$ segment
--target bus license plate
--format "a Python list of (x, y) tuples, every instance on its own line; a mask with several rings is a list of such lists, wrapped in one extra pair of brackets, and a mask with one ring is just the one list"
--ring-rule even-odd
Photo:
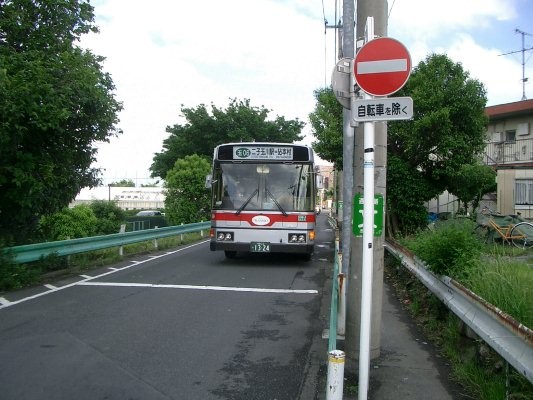
[(268, 242), (251, 242), (250, 251), (253, 252), (270, 252), (270, 243)]

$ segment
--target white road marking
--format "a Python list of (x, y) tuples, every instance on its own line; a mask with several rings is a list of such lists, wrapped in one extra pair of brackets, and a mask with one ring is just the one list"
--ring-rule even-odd
[(78, 276), (82, 276), (80, 277), (87, 279), (93, 278), (92, 277), (88, 275), (81, 274)]
[(45, 287), (51, 290), (57, 289), (57, 287), (51, 284), (44, 284)]
[(237, 287), (209, 286), (182, 285), (162, 284), (136, 283), (103, 282), (81, 282), (77, 285), (84, 286), (93, 286), (116, 287), (136, 287), (159, 288), (182, 289), (201, 290), (222, 291), (245, 292), (270, 293), (299, 294), (318, 294), (318, 290), (299, 290), (285, 289), (263, 288)]
[[(141, 260), (133, 264), (92, 277), (85, 275), (87, 278), (83, 279), (83, 280), (66, 285), (40, 293), (20, 299), (16, 301), (11, 302), (6, 299), (0, 297), (0, 309), (15, 305), (23, 302), (54, 293), (61, 290), (73, 287), (81, 283), (86, 282), (90, 280), (100, 278), (114, 273), (120, 271), (125, 270), (143, 263), (148, 262), (153, 260), (151, 259)], [(210, 239), (204, 241), (193, 244), (167, 253), (167, 255), (174, 254), (193, 247), (207, 243)]]
[(11, 305), (11, 302), (3, 297), (0, 297), (0, 305), (5, 306), (9, 305), (10, 303)]

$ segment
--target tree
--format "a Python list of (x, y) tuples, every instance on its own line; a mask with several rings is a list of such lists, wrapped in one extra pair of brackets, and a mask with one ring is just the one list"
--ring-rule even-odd
[(166, 216), (170, 224), (192, 223), (210, 219), (210, 191), (205, 186), (205, 178), (209, 173), (211, 168), (208, 160), (194, 153), (176, 161), (173, 168), (168, 172), (166, 180), (166, 191), (165, 206)]
[(483, 195), (496, 191), (496, 173), (490, 166), (479, 163), (462, 165), (459, 170), (452, 175), (448, 187), (448, 191), (456, 196), (461, 204), (462, 201), (464, 208), (464, 212), (467, 213), (469, 204), (471, 204), (473, 210), (476, 210)]
[(313, 148), (318, 155), (323, 159), (332, 162), (336, 170), (342, 170), (343, 166), (342, 157), (343, 153), (342, 149), (343, 139), (343, 127), (342, 106), (337, 100), (331, 87), (315, 90), (314, 94), (316, 101), (315, 111), (309, 114), (310, 123), (314, 130), (313, 134), (318, 140), (313, 143)]
[(195, 108), (187, 108), (182, 105), (181, 111), (187, 122), (183, 125), (176, 124), (172, 126), (168, 126), (166, 130), (170, 135), (163, 143), (163, 151), (155, 155), (150, 169), (152, 177), (160, 177), (165, 179), (168, 171), (174, 167), (176, 160), (184, 158), (189, 155), (195, 154), (211, 158), (215, 147), (220, 144), (228, 142), (255, 141), (278, 142), (290, 143), (303, 139), (300, 134), (304, 124), (297, 119), (293, 120), (287, 120), (283, 117), (276, 116), (275, 120), (267, 120), (270, 110), (263, 107), (252, 107), (249, 100), (242, 100), (232, 99), (229, 105), (225, 110), (212, 105), (210, 113), (203, 103)]
[[(464, 165), (472, 164), (485, 145), (485, 130), (488, 119), (485, 115), (486, 93), (482, 83), (470, 77), (460, 64), (452, 62), (447, 56), (432, 54), (416, 67), (407, 83), (396, 96), (411, 96), (414, 102), (414, 115), (412, 120), (388, 123), (387, 180), (387, 216), (390, 232), (415, 230), (426, 223), (427, 218), (424, 203), (450, 187), (455, 173)], [(318, 141), (314, 143), (314, 148), (321, 157), (334, 163), (337, 169), (342, 166), (342, 109), (330, 88), (315, 91), (317, 103), (315, 112), (309, 116)]]
[(40, 217), (60, 210), (68, 204), (83, 187), (94, 187), (98, 182), (98, 170), (91, 167), (96, 155), (95, 142), (104, 142), (117, 133), (115, 126), (121, 105), (113, 96), (114, 85), (110, 76), (102, 70), (102, 58), (80, 48), (76, 44), (82, 34), (98, 31), (94, 24), (93, 7), (85, 0), (49, 0), (45, 1), (25, 0), (4, 0), (0, 8), (0, 123), (0, 236), (20, 244), (33, 235)]
[[(471, 79), (460, 63), (454, 63), (445, 55), (433, 55), (429, 56), (416, 67), (407, 83), (397, 96), (412, 96), (414, 104), (414, 118), (409, 121), (399, 121), (388, 124), (388, 156), (387, 199), (389, 218), (393, 232), (411, 230), (426, 223), (426, 218), (420, 212), (422, 204), (447, 189), (455, 174), (464, 164), (473, 164), (485, 145), (485, 132), (487, 121), (485, 114), (486, 92), (482, 83), (475, 79)], [(396, 173), (392, 168), (400, 168), (401, 173)], [(410, 199), (409, 205), (404, 202), (406, 198)]]
[(109, 186), (116, 187), (134, 187), (136, 186), (134, 182), (130, 179), (123, 179), (121, 180), (116, 182), (112, 182)]
[(125, 220), (125, 211), (118, 206), (116, 202), (101, 200), (97, 200), (90, 203), (90, 207), (97, 219), (98, 220), (95, 235), (104, 235), (118, 233), (121, 225)]

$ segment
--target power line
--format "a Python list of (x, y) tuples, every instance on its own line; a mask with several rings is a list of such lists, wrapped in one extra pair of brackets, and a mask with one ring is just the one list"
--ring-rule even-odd
[[(335, 29), (334, 40), (334, 65), (336, 64), (339, 50), (338, 49), (338, 45), (337, 40), (339, 32), (338, 29), (343, 27), (339, 17), (338, 24), (332, 25), (328, 25), (328, 22), (325, 16), (324, 0), (322, 0), (322, 7), (324, 23), (325, 46), (324, 51), (324, 87), (327, 87), (327, 40), (326, 35), (327, 29)], [(334, 4), (335, 10), (335, 21), (337, 21), (338, 4), (338, 0), (335, 0), (335, 6)], [(340, 38), (339, 43), (340, 45)]]

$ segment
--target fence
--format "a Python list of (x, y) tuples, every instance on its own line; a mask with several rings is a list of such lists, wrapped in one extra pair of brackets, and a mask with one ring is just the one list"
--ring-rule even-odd
[(114, 247), (120, 247), (129, 244), (189, 233), (202, 231), (210, 228), (212, 222), (200, 222), (190, 224), (137, 231), (83, 238), (42, 243), (18, 246), (7, 248), (8, 252), (13, 253), (15, 263), (25, 263), (38, 260), (49, 255), (54, 254), (60, 256), (64, 256), (107, 248)]

